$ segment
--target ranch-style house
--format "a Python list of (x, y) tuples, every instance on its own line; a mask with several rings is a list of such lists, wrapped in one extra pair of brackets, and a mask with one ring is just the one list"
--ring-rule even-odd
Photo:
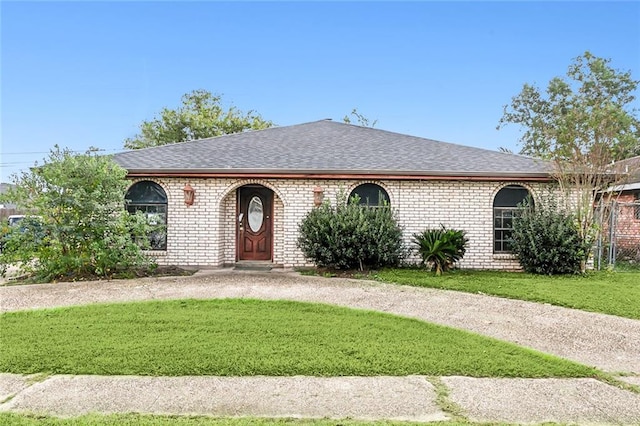
[(252, 131), (119, 153), (114, 156), (116, 162), (127, 170), (132, 183), (127, 194), (129, 212), (144, 211), (156, 229), (151, 236), (152, 254), (159, 264), (203, 267), (229, 266), (245, 261), (264, 262), (280, 268), (310, 265), (297, 247), (298, 227), (305, 214), (322, 202), (335, 202), (339, 193), (360, 195), (361, 202), (373, 207), (386, 202), (394, 210), (408, 246), (412, 235), (429, 227), (446, 227), (465, 230), (469, 239), (467, 252), (458, 267), (481, 269), (519, 269), (518, 262), (510, 252), (508, 239), (518, 204), (530, 194), (535, 198), (552, 179), (545, 164), (528, 157), (438, 141), (327, 120)]

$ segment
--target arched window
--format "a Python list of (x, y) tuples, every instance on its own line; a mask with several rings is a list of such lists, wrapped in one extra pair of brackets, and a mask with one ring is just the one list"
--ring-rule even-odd
[[(510, 240), (513, 229), (513, 220), (519, 216), (522, 210), (522, 203), (530, 197), (530, 193), (525, 187), (518, 185), (510, 185), (501, 189), (494, 198), (493, 207), (494, 249), (494, 253), (511, 253), (511, 247)], [(529, 202), (533, 203), (532, 198)]]
[(360, 185), (353, 189), (349, 196), (350, 199), (357, 195), (359, 198), (359, 203), (362, 205), (375, 207), (389, 205), (389, 197), (386, 191), (379, 185), (371, 183), (366, 183)]
[(140, 181), (131, 186), (127, 192), (125, 197), (127, 202), (127, 209), (129, 213), (134, 214), (139, 211), (144, 213), (148, 222), (152, 229), (149, 235), (150, 246), (152, 250), (166, 250), (167, 246), (167, 197), (165, 192), (161, 186), (154, 182), (150, 181)]

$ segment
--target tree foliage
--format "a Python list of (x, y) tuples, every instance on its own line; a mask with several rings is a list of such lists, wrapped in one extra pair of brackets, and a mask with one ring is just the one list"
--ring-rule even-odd
[(143, 121), (140, 127), (140, 133), (134, 137), (125, 140), (124, 145), (125, 149), (137, 149), (163, 145), (253, 130), (266, 129), (274, 124), (270, 121), (264, 120), (261, 115), (252, 110), (245, 113), (233, 106), (227, 109), (222, 106), (222, 95), (215, 95), (205, 90), (195, 90), (182, 96), (182, 105), (176, 109), (163, 108), (158, 116), (150, 121)]
[(504, 109), (504, 114), (499, 123), (498, 129), (509, 123), (521, 125), (524, 129), (521, 139), (521, 154), (533, 156), (549, 161), (551, 174), (556, 178), (565, 197), (566, 205), (572, 207), (575, 212), (580, 238), (588, 244), (593, 243), (599, 230), (595, 223), (593, 206), (599, 193), (606, 193), (606, 189), (612, 185), (626, 180), (630, 173), (622, 174), (613, 173), (612, 162), (640, 154), (640, 123), (633, 105), (639, 82), (631, 77), (630, 72), (617, 71), (610, 66), (610, 60), (596, 57), (588, 51), (581, 56), (575, 58), (568, 69), (566, 78), (555, 77), (549, 83), (544, 93), (534, 85), (525, 84), (521, 92)]
[(18, 264), (23, 271), (42, 281), (50, 281), (60, 279), (81, 279), (89, 276), (105, 277), (134, 268), (152, 266), (151, 262), (142, 253), (141, 246), (148, 242), (146, 235), (149, 230), (143, 215), (131, 215), (124, 210), (124, 197), (127, 186), (126, 171), (106, 156), (100, 156), (93, 150), (81, 155), (56, 146), (44, 163), (14, 178), (15, 188), (6, 195), (31, 215), (31, 222), (35, 226), (14, 226), (4, 238), (5, 242), (0, 258), (0, 266), (4, 268), (10, 264)]
[(377, 119), (372, 121), (369, 118), (358, 112), (355, 107), (350, 114), (343, 117), (343, 122), (347, 124), (352, 124), (352, 118), (348, 117), (351, 115), (357, 124), (363, 127), (367, 127), (374, 128), (378, 121)]
[(639, 81), (633, 80), (629, 71), (625, 72), (617, 71), (609, 66), (610, 60), (597, 57), (586, 51), (582, 56), (576, 57), (567, 70), (567, 79), (556, 77), (549, 82), (545, 94), (533, 85), (525, 84), (520, 94), (513, 98), (511, 104), (504, 107), (504, 114), (497, 128), (509, 123), (519, 124), (525, 128), (520, 141), (522, 145), (521, 154), (557, 161), (574, 163), (578, 159), (588, 159), (592, 163), (598, 159), (607, 164), (640, 154), (640, 122), (636, 116), (636, 110), (632, 108)]
[(318, 266), (339, 269), (364, 269), (398, 265), (405, 256), (401, 230), (390, 207), (369, 207), (361, 205), (358, 196), (352, 197), (347, 201), (345, 195), (339, 195), (334, 206), (327, 202), (309, 212), (299, 225), (299, 234), (298, 245), (306, 258), (311, 260)]

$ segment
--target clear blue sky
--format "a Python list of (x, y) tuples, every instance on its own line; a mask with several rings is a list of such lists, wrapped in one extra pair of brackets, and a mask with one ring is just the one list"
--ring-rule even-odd
[(595, 55), (612, 59), (612, 66), (640, 78), (640, 2), (274, 2), (1, 2), (1, 93), (2, 181), (8, 181), (8, 175), (42, 160), (54, 144), (82, 151), (93, 145), (112, 153), (122, 149), (124, 139), (135, 134), (142, 120), (150, 119), (163, 107), (178, 107), (181, 95), (197, 88), (223, 94), (225, 102), (245, 111), (252, 109), (281, 126), (329, 118), (340, 120), (355, 107), (368, 118), (378, 120), (377, 128), (456, 143), (494, 149), (503, 146), (517, 151), (518, 127), (495, 130), (504, 107), (526, 82), (544, 87), (552, 77), (564, 74), (571, 60), (588, 50)]

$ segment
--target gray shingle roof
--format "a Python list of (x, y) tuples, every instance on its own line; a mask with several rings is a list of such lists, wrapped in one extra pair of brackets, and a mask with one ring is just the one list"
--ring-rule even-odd
[(614, 164), (614, 168), (618, 173), (629, 174), (629, 180), (633, 182), (640, 182), (640, 156), (634, 157), (619, 161)]
[(272, 128), (119, 153), (114, 156), (115, 161), (131, 173), (140, 174), (148, 173), (173, 175), (198, 173), (207, 174), (310, 174), (430, 176), (521, 177), (541, 178), (548, 176), (545, 165), (541, 162), (528, 157), (442, 142), (381, 130), (325, 120), (301, 124)]

